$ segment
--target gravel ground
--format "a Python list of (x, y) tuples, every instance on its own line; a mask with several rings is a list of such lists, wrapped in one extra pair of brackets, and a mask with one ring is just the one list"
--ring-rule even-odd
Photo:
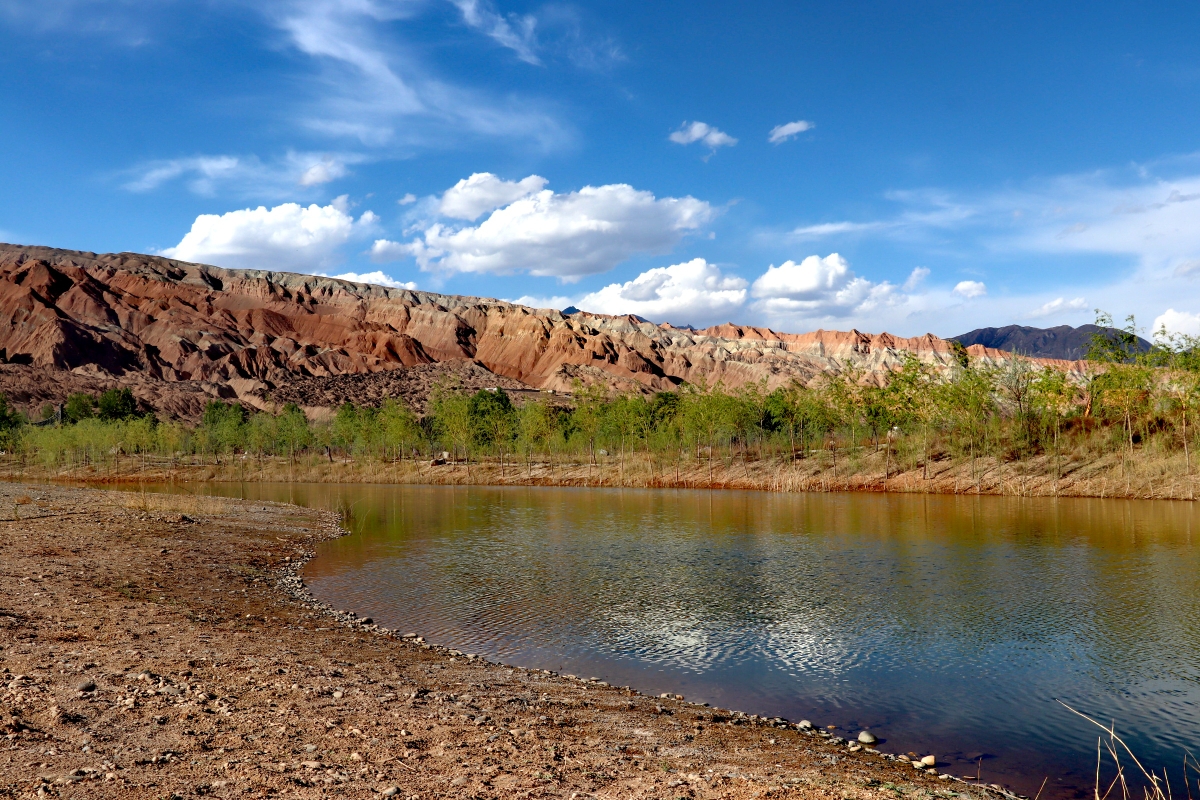
[(149, 798), (212, 797), (627, 798), (809, 797), (814, 798), (982, 797), (995, 792), (914, 768), (911, 763), (838, 740), (858, 732), (818, 731), (583, 680), (494, 664), (338, 614), (310, 600), (295, 573), (317, 541), (340, 534), (336, 519), (328, 513), (285, 505), (99, 491), (55, 486), (0, 484), (0, 784), (0, 797)]

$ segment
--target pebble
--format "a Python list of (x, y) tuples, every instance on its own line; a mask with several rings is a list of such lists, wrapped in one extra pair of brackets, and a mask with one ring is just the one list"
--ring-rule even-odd
[(800, 721), (796, 726), (798, 729), (805, 730), (812, 730), (814, 726), (809, 720), (805, 719)]
[(868, 731), (864, 730), (859, 733), (857, 738), (860, 743), (865, 744), (874, 744), (878, 741), (877, 737), (872, 734)]
[(344, 692), (340, 691), (336, 691), (331, 695), (335, 699), (342, 699), (344, 696)]
[(380, 794), (385, 797), (392, 797), (398, 795), (400, 790), (399, 787), (394, 786), (383, 789)]
[(920, 759), (920, 763), (928, 767), (932, 767), (936, 765), (937, 761), (935, 755), (927, 755)]
[(459, 776), (450, 781), (452, 786), (458, 787), (465, 786), (468, 782), (466, 777)]
[(77, 685), (77, 690), (80, 692), (93, 692), (96, 688), (96, 684), (89, 680), (88, 681), (84, 681)]

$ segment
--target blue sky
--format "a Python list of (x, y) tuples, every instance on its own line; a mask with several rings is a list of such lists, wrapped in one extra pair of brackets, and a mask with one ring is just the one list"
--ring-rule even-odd
[(0, 2), (0, 240), (90, 250), (151, 252), (226, 266), (360, 276), (442, 292), (488, 296), (700, 325), (729, 320), (793, 331), (827, 328), (951, 335), (984, 325), (1089, 323), (1096, 308), (1200, 334), (1200, 5), (1180, 3), (539, 3), (474, 0), (296, 0), (252, 3), (155, 0)]

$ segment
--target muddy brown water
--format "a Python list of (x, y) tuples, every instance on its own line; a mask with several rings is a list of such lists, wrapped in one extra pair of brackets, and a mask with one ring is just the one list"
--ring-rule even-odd
[(725, 708), (835, 726), (843, 736), (870, 729), (886, 751), (936, 754), (949, 772), (1008, 785), (1032, 795), (1048, 777), (1042, 797), (1091, 795), (1099, 730), (1065, 710), (1059, 699), (1115, 727), (1144, 763), (1180, 778), (1185, 749), (1200, 752), (1200, 511), (1186, 502), (862, 494), (772, 494), (760, 492), (353, 485), (212, 484), (190, 490), (343, 510), (351, 535), (323, 544), (303, 575), (316, 596), (392, 628), (498, 661), (593, 677), (652, 693), (670, 692)]

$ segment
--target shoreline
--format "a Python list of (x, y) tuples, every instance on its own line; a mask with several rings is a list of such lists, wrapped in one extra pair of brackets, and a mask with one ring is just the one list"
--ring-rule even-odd
[(309, 458), (299, 463), (280, 458), (257, 459), (247, 455), (226, 456), (217, 463), (190, 463), (116, 455), (110, 464), (62, 468), (20, 464), (11, 458), (0, 464), (0, 478), (10, 481), (85, 483), (90, 485), (193, 482), (354, 483), (622, 488), (727, 489), (786, 492), (856, 492), (1121, 499), (1195, 500), (1200, 489), (1200, 475), (1186, 473), (1182, 455), (1126, 462), (1119, 453), (1093, 459), (1057, 461), (1047, 455), (1011, 463), (983, 457), (972, 462), (941, 459), (900, 472), (884, 453), (870, 452), (830, 467), (828, 453), (788, 462), (779, 458), (734, 458), (679, 462), (656, 462), (643, 456), (599, 457), (597, 463), (498, 460), (440, 463), (413, 460), (391, 461)]
[[(313, 597), (298, 575), (320, 541), (347, 535), (333, 513), (279, 504), (177, 495), (142, 495), (60, 487), (5, 484), (0, 502), (26, 508), (27, 520), (4, 523), (13, 533), (0, 542), (0, 556), (14, 589), (0, 613), (0, 660), (7, 689), (0, 692), (8, 750), (0, 746), (0, 767), (10, 795), (121, 796), (148, 791), (219, 796), (287, 790), (290, 796), (318, 796), (335, 789), (348, 796), (607, 797), (751, 797), (769, 791), (781, 796), (883, 798), (898, 784), (925, 795), (950, 787), (979, 797), (1015, 794), (933, 775), (796, 725), (660, 697), (538, 670), (494, 664), (355, 619)], [(164, 556), (184, 558), (189, 569), (174, 569)]]

